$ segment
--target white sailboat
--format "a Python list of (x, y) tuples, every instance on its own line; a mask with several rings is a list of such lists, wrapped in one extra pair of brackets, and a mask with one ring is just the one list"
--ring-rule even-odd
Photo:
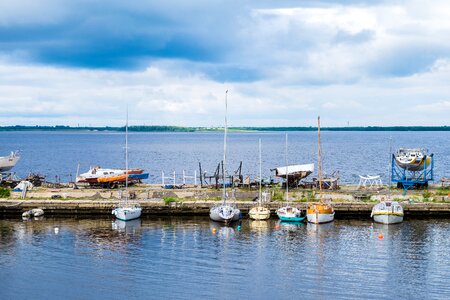
[(307, 210), (307, 219), (309, 223), (319, 224), (331, 222), (334, 220), (335, 213), (332, 205), (324, 202), (323, 197), (322, 169), (321, 156), (321, 152), (320, 129), (320, 117), (318, 117), (318, 171), (320, 195), (320, 203), (309, 203)]
[[(123, 221), (127, 221), (139, 218), (142, 212), (142, 209), (138, 203), (132, 203), (129, 201), (128, 184), (128, 177), (126, 175), (125, 184), (124, 199), (119, 203), (118, 207), (112, 210), (112, 214), (118, 219)], [(127, 108), (127, 113), (125, 141), (125, 171), (128, 176), (128, 107)]]
[(250, 209), (249, 213), (249, 217), (252, 219), (257, 220), (266, 220), (270, 218), (270, 209), (264, 206), (262, 206), (262, 200), (263, 202), (262, 195), (262, 167), (261, 146), (261, 139), (259, 139), (259, 166), (260, 164), (259, 173), (259, 188), (258, 205)]
[[(391, 198), (390, 188), (391, 178), (391, 172), (389, 172), (388, 187), (388, 200), (383, 199), (372, 208), (371, 217), (373, 217), (375, 222), (385, 224), (395, 224), (403, 222), (404, 212), (403, 207), (398, 202), (390, 200)], [(391, 146), (390, 149), (389, 156), (391, 152)]]
[[(298, 222), (302, 221), (306, 218), (305, 217), (301, 215), (301, 211), (298, 208), (290, 206), (289, 204), (278, 209), (276, 212), (278, 216), (281, 221), (292, 222)], [(285, 141), (286, 141), (285, 146), (285, 150), (286, 170), (286, 174), (285, 179), (286, 177), (285, 185), (286, 183), (286, 203), (289, 199), (289, 177), (287, 155), (288, 136), (286, 132)]]
[(225, 100), (225, 119), (224, 140), (224, 144), (223, 167), (223, 192), (222, 203), (218, 205), (213, 206), (210, 210), (210, 219), (217, 222), (222, 222), (228, 224), (232, 222), (240, 219), (241, 215), (240, 210), (234, 206), (232, 206), (226, 203), (227, 194), (226, 191), (226, 173), (227, 175), (226, 166), (226, 153), (227, 147), (226, 149), (227, 139), (227, 97), (228, 91), (227, 89)]
[(403, 207), (398, 202), (394, 201), (386, 200), (382, 200), (374, 206), (371, 213), (371, 217), (373, 217), (375, 222), (385, 224), (391, 224), (402, 223), (404, 215)]
[(401, 148), (397, 150), (395, 156), (395, 160), (398, 166), (405, 169), (412, 171), (419, 171), (425, 168), (430, 166), (431, 161), (431, 157), (427, 154), (427, 150), (425, 149), (416, 148), (414, 149)]

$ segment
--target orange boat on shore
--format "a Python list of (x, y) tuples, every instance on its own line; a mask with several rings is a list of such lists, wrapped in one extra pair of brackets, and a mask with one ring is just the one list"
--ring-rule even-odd
[[(125, 176), (126, 170), (122, 169), (104, 169), (100, 167), (96, 166), (96, 167), (91, 168), (88, 172), (81, 174), (77, 177), (76, 182), (87, 182), (93, 184), (102, 182), (125, 181)], [(129, 175), (134, 174), (141, 174), (145, 171), (142, 169), (129, 169), (128, 172)], [(110, 178), (118, 177), (123, 176), (123, 179), (115, 180), (110, 180)], [(105, 181), (100, 181), (100, 179), (103, 180)]]

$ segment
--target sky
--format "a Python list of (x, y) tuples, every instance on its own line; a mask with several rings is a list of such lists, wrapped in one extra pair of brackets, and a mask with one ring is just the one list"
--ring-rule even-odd
[(228, 89), (228, 122), (230, 126), (314, 126), (319, 114), (323, 126), (433, 126), (450, 125), (450, 6), (446, 0), (418, 1), (328, 1), (314, 0), (304, 1), (192, 0), (141, 1), (55, 0), (2, 0), (0, 4), (0, 126), (19, 125), (123, 126), (128, 105), (130, 125), (223, 126), (225, 110), (225, 93)]

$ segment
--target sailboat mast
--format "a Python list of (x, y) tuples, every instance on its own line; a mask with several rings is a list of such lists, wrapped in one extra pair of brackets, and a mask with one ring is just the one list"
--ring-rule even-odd
[(388, 200), (392, 199), (391, 198), (391, 188), (390, 190), (391, 184), (391, 176), (392, 176), (390, 167), (391, 168), (392, 150), (392, 136), (390, 136), (389, 141), (389, 152), (388, 169)]
[(127, 205), (128, 203), (128, 106), (127, 104), (126, 111), (126, 119), (125, 134), (126, 132), (125, 139), (125, 172), (126, 170), (125, 185), (126, 194), (125, 201)]
[(226, 165), (226, 157), (227, 146), (226, 148), (227, 142), (227, 98), (228, 90), (226, 90), (225, 101), (225, 119), (224, 138), (224, 146), (223, 165), (223, 203), (227, 202), (226, 201)]
[(259, 139), (259, 202), (261, 206), (262, 200), (262, 162), (261, 145), (261, 139)]
[(320, 116), (318, 116), (318, 177), (319, 181), (320, 197), (320, 202), (323, 202), (323, 197), (322, 180), (322, 169), (321, 154), (321, 150), (320, 131)]
[(289, 198), (288, 193), (289, 192), (288, 185), (288, 152), (288, 135), (286, 132), (285, 139), (285, 154), (286, 172), (286, 200), (287, 202)]

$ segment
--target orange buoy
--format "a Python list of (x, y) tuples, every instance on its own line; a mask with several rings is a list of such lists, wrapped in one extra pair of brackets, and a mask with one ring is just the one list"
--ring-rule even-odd
[(378, 239), (383, 239), (383, 237), (384, 237), (382, 233), (379, 233), (378, 235)]

